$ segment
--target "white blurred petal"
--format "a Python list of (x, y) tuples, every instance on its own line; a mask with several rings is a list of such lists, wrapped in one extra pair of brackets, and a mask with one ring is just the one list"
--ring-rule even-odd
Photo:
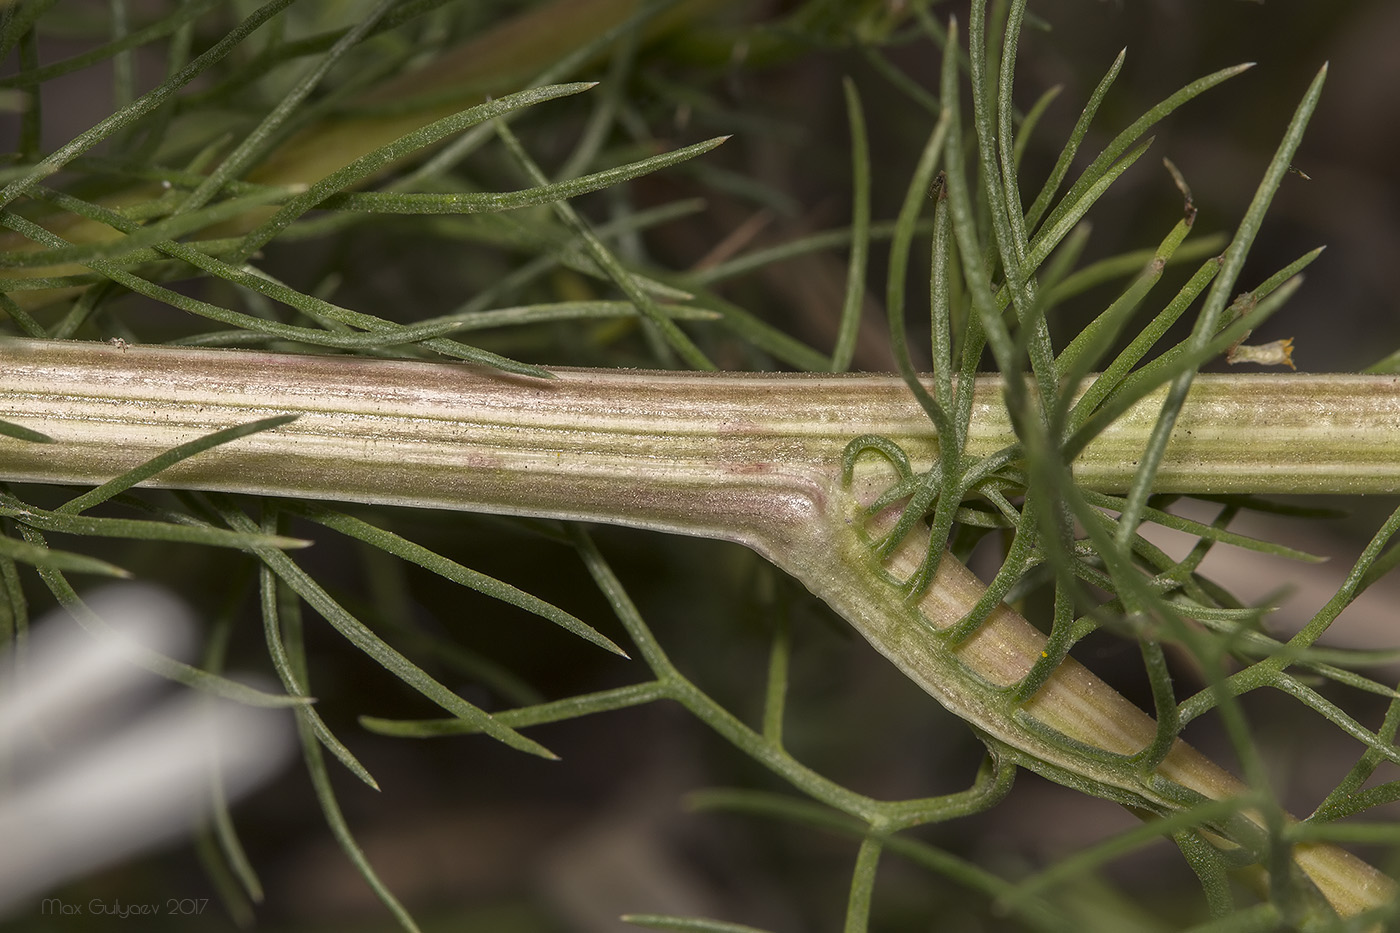
[(96, 636), (80, 629), (72, 617), (50, 619), (35, 628), (19, 682), (0, 689), (0, 775), (20, 776), (17, 784), (0, 786), (0, 912), (60, 883), (187, 831), (202, 815), (209, 802), (212, 768), (218, 766), (230, 798), (271, 777), (292, 751), (292, 727), (286, 712), (256, 709), (191, 693), (104, 730), (106, 738), (71, 749), (50, 749), (33, 737), (57, 734), (81, 724), (89, 737), (98, 723), (161, 680), (124, 658), (132, 642), (167, 655), (187, 653), (194, 629), (183, 606), (167, 594), (149, 587), (131, 586), (100, 591), (88, 604), (113, 628), (113, 635)]
[(0, 754), (18, 755), (29, 751), (18, 743), (36, 740), (35, 730), (63, 732), (106, 711), (111, 702), (133, 699), (163, 683), (123, 658), (125, 644), (132, 643), (175, 658), (189, 655), (193, 642), (193, 622), (185, 605), (163, 590), (150, 586), (135, 584), (102, 588), (85, 601), (111, 628), (105, 637), (85, 630), (64, 611), (55, 611), (34, 627), (15, 683), (0, 684)]

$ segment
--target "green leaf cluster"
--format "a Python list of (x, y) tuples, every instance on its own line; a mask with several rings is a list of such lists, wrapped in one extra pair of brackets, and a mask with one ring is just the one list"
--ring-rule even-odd
[[(1337, 614), (1400, 561), (1400, 510), (1385, 521), (1331, 602), (1295, 637), (1273, 638), (1262, 623), (1269, 607), (1245, 605), (1198, 571), (1217, 544), (1310, 561), (1311, 555), (1231, 530), (1238, 516), (1273, 506), (1247, 497), (1220, 498), (1211, 522), (1181, 518), (1153, 482), (1195, 373), (1267, 321), (1296, 290), (1317, 249), (1242, 291), (1245, 261), (1317, 104), (1326, 70), (1310, 84), (1234, 234), (1198, 235), (1188, 188), (1180, 222), (1124, 253), (1083, 264), (1090, 212), (1149, 149), (1154, 125), (1249, 66), (1228, 67), (1182, 86), (1084, 157), (1125, 58), (1109, 65), (1031, 202), (1021, 166), (1054, 91), (1020, 111), (1012, 95), (1022, 32), (1037, 25), (1023, 0), (973, 3), (965, 32), (933, 3), (806, 3), (781, 20), (760, 21), (717, 2), (577, 2), (578, 35), (545, 36), (528, 9), (519, 28), (487, 28), (503, 4), (380, 0), (346, 23), (333, 2), (172, 3), (155, 12), (114, 0), (90, 49), (65, 60), (41, 63), (38, 42), (59, 16), (42, 0), (6, 5), (0, 47), (19, 63), (0, 83), (20, 107), (19, 143), (0, 176), (0, 302), (6, 335), (464, 361), (516, 377), (549, 377), (543, 363), (845, 372), (856, 366), (867, 305), (883, 303), (892, 360), (938, 436), (938, 458), (927, 464), (879, 434), (852, 439), (844, 463), (847, 483), (866, 457), (888, 463), (895, 480), (868, 508), (871, 553), (886, 560), (919, 528), (931, 539), (918, 570), (901, 584), (912, 602), (930, 587), (942, 561), (995, 541), (1002, 560), (977, 606), (941, 637), (952, 646), (973, 638), (1001, 602), (1044, 609), (1048, 641), (1042, 660), (998, 701), (1022, 710), (1079, 642), (1102, 630), (1138, 645), (1159, 728), (1152, 744), (1111, 764), (1129, 774), (1151, 772), (1192, 720), (1217, 711), (1254, 796), (1225, 802), (1185, 799), (1180, 809), (1015, 880), (918, 828), (977, 816), (1011, 793), (1017, 759), (994, 741), (967, 790), (895, 801), (852, 790), (789, 750), (790, 696), (801, 631), (778, 597), (761, 603), (769, 642), (757, 714), (748, 721), (675, 664), (599, 546), (582, 527), (510, 520), (585, 569), (607, 621), (598, 622), (391, 530), (393, 514), (219, 494), (161, 493), (140, 487), (180, 463), (287, 422), (278, 416), (204, 436), (82, 494), (15, 487), (0, 489), (0, 641), (22, 642), (36, 580), (85, 627), (103, 626), (70, 576), (129, 576), (150, 542), (202, 549), (235, 580), (199, 667), (154, 654), (140, 662), (162, 677), (221, 696), (294, 711), (312, 792), (334, 838), (403, 929), (419, 929), (354, 839), (326, 753), (368, 788), (380, 787), (323, 694), (314, 643), (333, 632), (434, 715), (357, 715), (364, 731), (405, 740), (481, 734), (517, 752), (555, 758), (530, 728), (668, 700), (800, 795), (755, 788), (696, 791), (689, 805), (786, 823), (853, 842), (844, 930), (865, 931), (879, 914), (881, 856), (893, 854), (1032, 930), (1082, 929), (1104, 864), (1170, 838), (1202, 881), (1200, 930), (1361, 929), (1376, 916), (1342, 924), (1287, 864), (1291, 849), (1317, 839), (1395, 844), (1394, 825), (1338, 821), (1400, 799), (1400, 780), (1371, 781), (1396, 753), (1400, 693), (1364, 673), (1395, 656), (1318, 646)], [(771, 241), (752, 233), (684, 270), (667, 263), (661, 234), (706, 209), (696, 192), (742, 207), (758, 227), (793, 208), (787, 192), (729, 169), (706, 154), (762, 122), (731, 102), (739, 47), (763, 64), (848, 44), (878, 90), (846, 78), (850, 223)], [(410, 573), (478, 593), (647, 670), (624, 684), (559, 695), (447, 634), (416, 629), (406, 598), (365, 598), (315, 564), (310, 539), (341, 543), (403, 587)], [(1301, 703), (1364, 746), (1358, 761), (1306, 821), (1287, 820), (1241, 698), (1265, 686)], [(795, 335), (742, 298), (753, 279), (790, 263), (828, 259), (843, 249), (844, 280), (823, 342)], [(1072, 461), (1130, 406), (1165, 388), (1161, 411), (1130, 488), (1113, 497), (1076, 485)], [(882, 217), (867, 101), (892, 89), (924, 117), (925, 140), (891, 217)], [(50, 150), (40, 87), (101, 64), (116, 74), (111, 115)], [(234, 917), (249, 918), (264, 889), (224, 804), (198, 849)], [(358, 264), (389, 267), (400, 239), (454, 265), (438, 307), (364, 300), (385, 292)], [(1003, 374), (1018, 442), (985, 458), (967, 454), (975, 376), (990, 367)], [(225, 675), (225, 653), (245, 615), (282, 692), (255, 690)], [(1057, 314), (1088, 291), (1115, 293), (1087, 327), (1057, 341)], [(1338, 684), (1385, 700), (1384, 722), (1372, 730), (1330, 697)], [(753, 926), (640, 913), (623, 919), (646, 929), (744, 932)], [(893, 62), (908, 47), (940, 56), (938, 88), (925, 87)], [(1141, 532), (1150, 523), (1193, 536), (1189, 556), (1174, 560)], [(1168, 659), (1179, 652), (1202, 672), (1204, 688), (1179, 699)], [(1256, 862), (1274, 871), (1271, 891), (1251, 899), (1230, 881)], [(146, 91), (136, 79), (135, 53), (160, 53), (164, 74)], [(0, 422), (0, 436), (31, 445), (51, 440), (24, 425)], [(500, 711), (468, 699), (462, 681), (511, 704)], [(881, 300), (867, 293), (872, 269), (885, 272)], [(121, 543), (103, 558), (87, 553), (100, 538)], [(529, 63), (530, 75), (509, 74), (503, 59)], [(1194, 320), (1188, 337), (1172, 341), (1173, 324)]]

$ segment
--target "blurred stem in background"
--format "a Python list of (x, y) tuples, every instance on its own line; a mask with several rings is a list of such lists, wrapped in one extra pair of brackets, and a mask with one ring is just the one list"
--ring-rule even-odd
[[(27, 102), (14, 163), (0, 174), (0, 302), (18, 339), (0, 343), (0, 477), (23, 482), (100, 484), (78, 495), (37, 487), (0, 493), (0, 635), (22, 637), (35, 582), (85, 620), (70, 574), (123, 574), (126, 564), (85, 553), (107, 538), (135, 557), (150, 543), (216, 549), (230, 605), (255, 604), (267, 659), (295, 709), (315, 799), (344, 854), (402, 927), (416, 925), (356, 840), (327, 768), (332, 759), (368, 788), (380, 786), (333, 712), (371, 696), (338, 692), (305, 641), (324, 629), (393, 685), (447, 718), (364, 717), (365, 730), (405, 738), (478, 732), (539, 760), (556, 754), (524, 728), (669, 699), (813, 802), (715, 793), (704, 804), (777, 816), (857, 838), (845, 929), (870, 924), (882, 851), (899, 852), (1042, 929), (1081, 929), (1048, 892), (1128, 848), (1170, 836), (1199, 878), (1210, 915), (1235, 927), (1380, 922), (1393, 913), (1391, 882), (1331, 840), (1391, 840), (1393, 826), (1335, 822), (1400, 795), (1393, 785), (1364, 786), (1380, 763), (1395, 762), (1396, 691), (1360, 672), (1390, 655), (1316, 647), (1341, 609), (1398, 562), (1396, 513), (1377, 533), (1329, 605), (1290, 640), (1270, 636), (1262, 616), (1197, 571), (1206, 551), (1222, 543), (1303, 561), (1312, 556), (1228, 528), (1266, 492), (1397, 492), (1396, 388), (1390, 377), (1197, 376), (1203, 363), (1240, 345), (1296, 292), (1315, 248), (1241, 293), (1245, 260), (1320, 96), (1325, 68), (1305, 92), (1233, 238), (1191, 237), (1198, 207), (1176, 169), (1185, 207), (1132, 251), (1074, 269), (1089, 240), (1088, 213), (1152, 144), (1149, 129), (1247, 66), (1220, 67), (1150, 105), (1071, 179), (1124, 56), (1108, 66), (1034, 199), (1018, 170), (1052, 93), (1022, 112), (1012, 94), (1022, 29), (1039, 27), (1020, 0), (971, 5), (966, 53), (937, 4), (812, 1), (789, 8), (704, 2), (555, 1), (496, 24), (487, 8), (429, 0), (365, 3), (348, 27), (315, 18), (346, 7), (282, 0), (233, 8), (190, 3), (133, 30), (116, 0), (107, 41), (66, 64), (39, 61), (43, 1), (12, 6), (0, 36), (20, 65), (3, 83)], [(609, 522), (742, 542), (772, 560), (847, 619), (912, 681), (972, 724), (989, 757), (967, 791), (894, 801), (858, 792), (798, 761), (784, 742), (793, 629), (777, 625), (763, 680), (760, 732), (674, 667), (618, 577), (583, 530), (530, 521), (497, 525), (573, 550), (654, 679), (569, 690), (473, 655), (444, 631), (413, 631), (404, 567), (482, 594), (584, 640), (567, 667), (625, 650), (575, 613), (389, 530), (390, 511), (362, 516), (295, 499), (339, 500)], [(846, 81), (846, 135), (789, 161), (849, 164), (852, 224), (811, 234), (791, 193), (707, 156), (734, 132), (760, 169), (775, 147), (818, 131), (743, 90), (756, 67), (824, 48), (850, 48), (880, 89), (879, 114), (903, 103), (917, 118), (867, 119), (860, 82)], [(999, 805), (1019, 767), (1129, 807), (1149, 821), (1015, 884), (904, 833)], [(1241, 699), (1268, 686), (1365, 749), (1309, 820), (1294, 822), (1277, 797)], [(792, 262), (823, 271), (846, 248), (845, 278), (830, 307), (834, 350), (774, 326), (772, 297), (742, 279)], [(116, 111), (45, 155), (39, 85), (112, 57)], [(642, 373), (626, 367), (843, 370), (859, 359), (868, 272), (885, 275), (886, 346), (900, 376)], [(1099, 630), (1139, 651), (1155, 722), (1068, 656)], [(345, 536), (375, 555), (372, 594), (291, 553), (290, 520)], [(237, 917), (263, 894), (228, 814), (219, 808), (206, 862)], [(695, 198), (664, 200), (678, 176), (735, 218), (733, 235), (678, 273), (658, 245), (700, 228)], [(1245, 780), (1236, 780), (1182, 743), (1182, 728), (1216, 711)], [(908, 129), (896, 146), (918, 162), (903, 192), (887, 190), (867, 134)], [(169, 679), (229, 696), (220, 647), (200, 669), (166, 658), (150, 662)], [(1346, 687), (1392, 705), (1377, 730), (1334, 703), (1318, 685)], [(141, 95), (131, 51), (169, 37), (165, 78)], [(1168, 513), (1168, 491), (1224, 497), (1211, 524)], [(1192, 554), (1174, 561), (1139, 532), (1151, 522), (1191, 536)], [(936, 95), (895, 62), (944, 50)], [(961, 563), (986, 540), (1003, 561), (985, 585)], [(1196, 693), (1178, 700), (1166, 649), (1190, 659)], [(1240, 908), (1230, 876), (1268, 876), (1264, 899)], [(666, 123), (717, 134), (685, 147), (656, 134)], [(929, 331), (905, 312), (926, 270)], [(1088, 323), (1068, 334), (1062, 307), (1087, 292)], [(707, 920), (634, 917), (670, 929), (725, 930)], [(776, 246), (759, 239), (775, 215), (799, 233)], [(532, 587), (547, 588), (558, 567), (531, 554)], [(377, 279), (391, 283), (388, 299), (354, 300)], [(1196, 303), (1202, 306), (1189, 337), (1169, 336)], [(1135, 335), (1127, 322), (1156, 300), (1158, 311)], [(279, 353), (141, 346), (169, 342)], [(480, 692), (518, 705), (494, 715)], [(1287, 360), (1276, 340), (1253, 358)], [(859, 739), (819, 722), (833, 743)], [(561, 359), (615, 369), (555, 369)]]

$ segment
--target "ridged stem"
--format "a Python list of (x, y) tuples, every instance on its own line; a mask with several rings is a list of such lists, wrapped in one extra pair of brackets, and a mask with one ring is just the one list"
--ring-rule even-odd
[[(933, 429), (898, 377), (882, 375), (709, 374), (612, 370), (557, 370), (552, 380), (508, 376), (463, 365), (13, 339), (0, 343), (0, 418), (51, 436), (51, 445), (0, 437), (0, 479), (95, 485), (204, 433), (274, 415), (299, 414), (295, 422), (203, 452), (161, 474), (152, 485), (593, 520), (731, 540), (748, 545), (803, 582), (927, 692), (1008, 749), (1017, 762), (1061, 781), (1154, 812), (1181, 807), (1180, 787), (1213, 799), (1244, 793), (1238, 781), (1180, 741), (1156, 771), (1144, 774), (1104, 760), (1102, 752), (1131, 756), (1153, 741), (1153, 720), (1080, 665), (1067, 660), (1025, 706), (1010, 708), (1002, 688), (1017, 681), (1040, 655), (1045, 636), (1003, 605), (974, 636), (954, 647), (938, 634), (972, 608), (984, 589), (965, 567), (948, 557), (923, 600), (912, 605), (895, 581), (913, 573), (924, 544), (913, 535), (893, 561), (882, 565), (869, 544), (863, 504), (890, 479), (873, 458), (862, 458), (849, 488), (841, 483), (842, 453), (851, 438), (872, 433), (895, 440), (921, 469), (937, 454)], [(1223, 375), (1196, 379), (1156, 478), (1160, 491), (1211, 493), (1392, 493), (1400, 491), (1400, 379), (1391, 376)], [(1116, 492), (1129, 483), (1161, 402), (1155, 394), (1132, 408), (1075, 461), (1076, 479), (1090, 488)], [(1311, 845), (1296, 850), (1297, 861), (1343, 914), (1386, 902), (1394, 895), (1391, 880), (1335, 846)], [(1013, 443), (998, 378), (978, 380), (968, 451), (974, 457)]]

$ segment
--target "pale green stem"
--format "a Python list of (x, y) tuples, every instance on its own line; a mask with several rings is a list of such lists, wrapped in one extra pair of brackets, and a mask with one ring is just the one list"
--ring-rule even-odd
[[(275, 415), (299, 413), (298, 421), (199, 454), (161, 474), (151, 485), (593, 520), (731, 540), (746, 544), (803, 582), (929, 694), (1002, 745), (1020, 765), (1131, 806), (1162, 813), (1182, 806), (1181, 788), (1215, 799), (1241, 795), (1241, 784), (1181, 741), (1152, 775), (1103, 760), (1103, 751), (1129, 756), (1152, 743), (1155, 726), (1149, 717), (1073, 660), (1066, 661), (1024, 707), (1012, 710), (1001, 687), (1016, 683), (1040, 655), (1045, 636), (1003, 605), (975, 635), (954, 647), (938, 634), (974, 606), (984, 587), (961, 563), (945, 557), (925, 598), (912, 605), (896, 582), (914, 574), (927, 542), (912, 534), (892, 561), (881, 565), (871, 545), (864, 506), (894, 478), (876, 457), (862, 457), (849, 490), (841, 482), (842, 453), (852, 437), (878, 433), (901, 445), (920, 470), (932, 463), (938, 450), (928, 420), (898, 376), (666, 373), (617, 370), (557, 370), (553, 380), (511, 376), (462, 365), (11, 339), (0, 344), (0, 418), (53, 437), (51, 445), (0, 437), (0, 480), (97, 484), (202, 434)], [(1400, 492), (1400, 378), (1388, 376), (1227, 375), (1196, 378), (1156, 477), (1157, 490), (1201, 493)], [(1074, 465), (1079, 483), (1114, 492), (1129, 484), (1161, 404), (1161, 393), (1145, 398), (1088, 447)], [(1343, 914), (1388, 901), (1391, 881), (1335, 846), (1311, 845), (1297, 849), (1297, 860)], [(980, 457), (1013, 443), (998, 378), (978, 381), (967, 452)]]

